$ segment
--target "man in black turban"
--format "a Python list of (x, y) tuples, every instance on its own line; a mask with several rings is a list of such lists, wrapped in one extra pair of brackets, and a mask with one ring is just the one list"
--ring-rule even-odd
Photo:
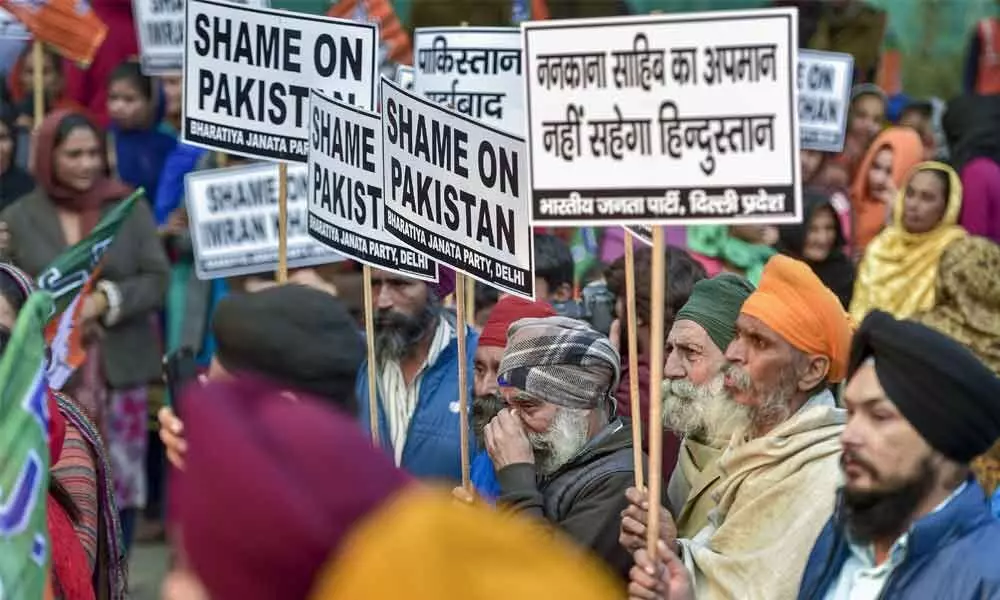
[(864, 320), (853, 342), (849, 381), (844, 400), (850, 413), (847, 426), (842, 436), (845, 484), (841, 491), (840, 510), (818, 538), (803, 578), (800, 598), (854, 597), (866, 585), (866, 597), (895, 598), (1000, 598), (1000, 524), (990, 515), (984, 492), (970, 475), (969, 462), (989, 448), (1000, 436), (1000, 379), (965, 347), (941, 333), (911, 321), (898, 321), (884, 312), (874, 311)]
[[(912, 321), (898, 321), (886, 313), (875, 310), (866, 317), (854, 339), (844, 400), (850, 415), (842, 435), (844, 484), (838, 510), (825, 526), (812, 549), (798, 592), (799, 600), (853, 598), (978, 600), (1000, 598), (1000, 522), (991, 515), (985, 495), (970, 473), (969, 462), (990, 447), (1000, 435), (1000, 379), (965, 347), (943, 334)], [(693, 583), (683, 563), (671, 553), (651, 558), (643, 548), (636, 552), (630, 591), (634, 597), (694, 600)], [(644, 592), (658, 582), (662, 591), (652, 595)], [(646, 571), (658, 567), (658, 581)]]

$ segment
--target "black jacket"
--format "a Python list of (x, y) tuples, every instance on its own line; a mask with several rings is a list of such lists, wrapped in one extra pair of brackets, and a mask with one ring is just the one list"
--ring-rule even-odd
[(589, 548), (616, 573), (626, 580), (632, 564), (632, 557), (619, 543), (621, 513), (627, 506), (626, 489), (634, 484), (631, 430), (621, 419), (615, 419), (603, 430), (574, 458), (550, 476), (538, 477), (534, 464), (513, 464), (503, 468), (497, 474), (501, 491), (498, 504), (522, 513), (544, 519), (557, 526), (581, 546)]

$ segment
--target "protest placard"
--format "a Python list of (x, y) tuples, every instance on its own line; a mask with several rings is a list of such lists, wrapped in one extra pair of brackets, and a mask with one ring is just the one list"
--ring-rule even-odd
[[(140, 63), (144, 74), (151, 76), (180, 73), (183, 68), (185, 13), (186, 0), (132, 0), (134, 17), (140, 50)], [(228, 0), (233, 3), (258, 7), (269, 7), (269, 0)]]
[(214, 150), (261, 159), (303, 163), (307, 162), (309, 126), (307, 121), (309, 90), (317, 89), (359, 107), (372, 109), (375, 97), (376, 25), (303, 14), (231, 4), (214, 0), (187, 0), (184, 64), (184, 142)]
[(520, 30), (514, 28), (443, 27), (441, 28), (416, 28), (414, 36), (415, 91), (420, 95), (461, 113), (519, 136), (524, 136), (522, 65)]
[[(244, 166), (193, 172), (185, 177), (186, 203), (195, 255), (196, 274), (200, 280), (276, 271), (278, 264), (278, 165), (260, 163)], [(310, 237), (307, 226), (309, 193), (307, 165), (291, 165), (288, 169), (288, 232), (287, 261), (290, 269), (336, 262), (343, 258)]]
[(308, 231), (313, 238), (345, 256), (374, 267), (425, 280), (437, 280), (437, 263), (400, 243), (385, 230), (384, 217), (382, 146), (381, 120), (378, 114), (359, 109), (326, 97), (313, 90), (310, 97), (311, 125), (308, 176), (309, 186)]
[(853, 56), (849, 54), (808, 50), (799, 50), (797, 74), (798, 102), (798, 114), (800, 122), (800, 144), (802, 149), (838, 153), (843, 150), (853, 77)]
[(23, 24), (19, 21), (9, 12), (0, 7), (0, 39), (13, 40), (25, 40), (30, 39), (30, 34)]
[(660, 15), (626, 18), (531, 22), (523, 24), (528, 141), (531, 148), (532, 220), (537, 225), (679, 224), (759, 222), (782, 223), (801, 222), (795, 71), (797, 56), (797, 11), (790, 9)]
[(534, 288), (531, 230), (528, 219), (528, 189), (526, 145), (522, 139), (476, 121), (402, 89), (384, 77), (381, 82), (384, 182), (386, 229), (404, 243), (433, 258), (494, 287), (530, 299)]

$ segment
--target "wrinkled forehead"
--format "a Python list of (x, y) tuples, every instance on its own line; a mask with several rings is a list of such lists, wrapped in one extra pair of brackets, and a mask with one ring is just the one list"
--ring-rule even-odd
[(715, 347), (707, 331), (703, 326), (692, 320), (684, 319), (675, 321), (668, 334), (667, 341), (676, 345), (694, 345), (708, 347), (708, 346)]
[(762, 320), (756, 317), (741, 313), (737, 319), (735, 324), (735, 328), (738, 336), (745, 337), (759, 338), (773, 344), (790, 346), (784, 338)]
[(494, 346), (478, 346), (475, 353), (475, 361), (491, 367), (496, 371), (504, 354), (504, 347)]

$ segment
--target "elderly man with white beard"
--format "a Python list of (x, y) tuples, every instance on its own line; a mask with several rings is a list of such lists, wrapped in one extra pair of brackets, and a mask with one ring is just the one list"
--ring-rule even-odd
[(625, 491), (634, 480), (631, 428), (613, 415), (614, 394), (620, 378), (620, 357), (608, 338), (582, 322), (559, 316), (543, 318), (524, 318), (513, 323), (508, 330), (508, 341), (497, 375), (507, 406), (485, 428), (486, 447), (495, 467), (500, 488), (499, 507), (541, 518), (556, 526), (582, 547), (589, 549), (625, 580), (633, 560), (627, 550), (618, 544), (619, 515), (627, 503)]
[[(670, 505), (681, 509), (676, 514), (677, 537), (691, 538), (707, 524), (708, 514), (715, 506), (713, 493), (722, 476), (716, 461), (734, 433), (745, 428), (750, 420), (747, 408), (734, 402), (731, 394), (724, 386), (725, 350), (735, 336), (735, 323), (744, 302), (755, 289), (750, 282), (736, 274), (724, 273), (695, 284), (688, 300), (678, 313), (667, 338), (663, 388), (663, 409), (664, 425), (684, 437), (680, 453), (667, 489)], [(644, 513), (631, 506), (622, 515), (621, 543), (632, 552), (644, 545)], [(640, 505), (643, 496), (634, 487), (627, 492), (630, 501)]]
[(840, 435), (846, 421), (846, 412), (837, 408), (827, 385), (841, 382), (846, 375), (852, 326), (837, 297), (818, 279), (807, 264), (779, 255), (766, 264), (758, 289), (744, 303), (736, 323), (736, 335), (726, 352), (725, 387), (750, 412), (747, 428), (734, 434), (717, 462), (722, 478), (714, 492), (717, 502), (707, 525), (692, 538), (676, 538), (671, 523), (660, 529), (659, 559), (670, 567), (668, 586), (639, 549), (636, 566), (631, 570), (630, 598), (659, 599), (674, 581), (690, 575), (697, 599), (794, 600), (811, 545), (833, 511), (834, 493), (839, 484)]

